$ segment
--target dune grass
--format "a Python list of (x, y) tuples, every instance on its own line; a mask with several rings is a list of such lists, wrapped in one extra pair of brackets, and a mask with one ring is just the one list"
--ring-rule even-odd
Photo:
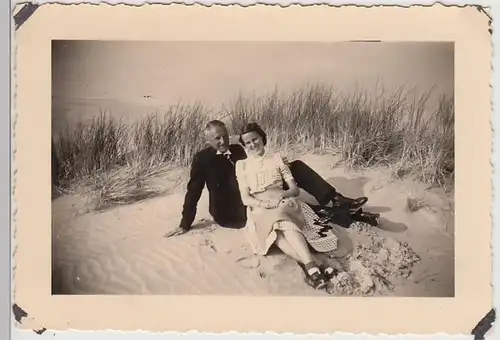
[(406, 206), (406, 211), (409, 213), (414, 213), (424, 208), (428, 207), (428, 202), (422, 197), (414, 198), (416, 197), (407, 197)]
[[(441, 98), (439, 105), (434, 111), (429, 111), (428, 100), (434, 89), (425, 94), (417, 96), (415, 89), (400, 88), (390, 93), (381, 88), (370, 91), (360, 89), (351, 94), (344, 94), (331, 87), (319, 85), (305, 87), (291, 94), (285, 95), (276, 90), (268, 95), (260, 97), (240, 95), (235, 101), (224, 107), (222, 120), (226, 122), (232, 133), (236, 133), (246, 122), (257, 121), (268, 134), (269, 147), (282, 150), (299, 149), (305, 152), (330, 152), (340, 155), (346, 166), (355, 168), (379, 166), (389, 167), (395, 177), (413, 176), (431, 186), (452, 187), (454, 176), (454, 98)], [(96, 209), (117, 204), (125, 204), (160, 194), (162, 189), (151, 186), (149, 180), (172, 167), (189, 165), (193, 155), (204, 146), (203, 127), (210, 118), (209, 112), (201, 104), (172, 106), (165, 114), (152, 114), (133, 124), (125, 124), (104, 111), (88, 125), (80, 124), (66, 129), (54, 137), (53, 143), (56, 185), (64, 190), (86, 187)]]

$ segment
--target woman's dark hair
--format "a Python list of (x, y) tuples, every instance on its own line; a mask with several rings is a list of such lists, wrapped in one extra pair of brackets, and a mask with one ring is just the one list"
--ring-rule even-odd
[(260, 135), (263, 141), (263, 145), (266, 146), (267, 142), (267, 136), (266, 134), (260, 126), (256, 123), (248, 123), (241, 129), (240, 133), (239, 140), (242, 145), (244, 145), (244, 143), (242, 139), (242, 135), (247, 134), (245, 133), (255, 132)]

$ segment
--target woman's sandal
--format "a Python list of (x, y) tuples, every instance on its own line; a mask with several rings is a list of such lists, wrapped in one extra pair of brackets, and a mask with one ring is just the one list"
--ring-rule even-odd
[(306, 264), (299, 264), (303, 271), (305, 275), (305, 280), (308, 285), (315, 289), (320, 289), (324, 288), (327, 284), (329, 280), (326, 280), (319, 265), (313, 261)]
[(330, 266), (327, 266), (322, 269), (323, 274), (327, 281), (329, 281), (339, 273), (339, 272), (337, 269)]
[(324, 288), (327, 284), (328, 282), (321, 273), (320, 271), (317, 271), (312, 274), (306, 274), (306, 281), (309, 285), (315, 289), (320, 289)]

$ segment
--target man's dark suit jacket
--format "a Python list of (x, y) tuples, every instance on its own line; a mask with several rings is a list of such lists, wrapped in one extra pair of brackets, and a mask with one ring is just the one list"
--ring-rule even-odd
[(189, 229), (194, 221), (197, 210), (197, 206), (203, 189), (206, 184), (209, 194), (209, 212), (218, 224), (225, 227), (232, 227), (232, 223), (240, 223), (239, 228), (246, 220), (246, 207), (243, 205), (235, 173), (234, 164), (238, 161), (247, 157), (243, 147), (239, 145), (230, 145), (229, 149), (231, 153), (230, 160), (227, 159), (225, 155), (218, 154), (214, 148), (210, 147), (204, 149), (195, 154), (191, 167), (190, 178), (187, 187), (180, 226), (185, 229)]

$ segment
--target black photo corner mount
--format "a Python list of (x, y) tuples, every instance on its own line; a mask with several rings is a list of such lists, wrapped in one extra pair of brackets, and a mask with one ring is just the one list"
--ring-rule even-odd
[(28, 3), (24, 5), (14, 17), (15, 27), (16, 31), (23, 23), (27, 21), (40, 5), (32, 3)]
[(492, 308), (478, 323), (472, 330), (470, 334), (474, 335), (474, 340), (483, 340), (485, 339), (485, 335), (491, 328), (496, 319), (496, 312), (494, 308)]
[[(14, 318), (18, 323), (22, 324), (22, 319), (28, 317), (28, 313), (16, 303), (15, 302), (12, 306), (12, 313), (14, 317)], [(33, 330), (36, 334), (41, 335), (48, 330), (44, 327), (43, 327), (39, 329), (33, 329)]]
[(17, 322), (22, 323), (22, 319), (28, 316), (27, 312), (23, 310), (20, 306), (14, 303), (12, 307), (13, 316)]

